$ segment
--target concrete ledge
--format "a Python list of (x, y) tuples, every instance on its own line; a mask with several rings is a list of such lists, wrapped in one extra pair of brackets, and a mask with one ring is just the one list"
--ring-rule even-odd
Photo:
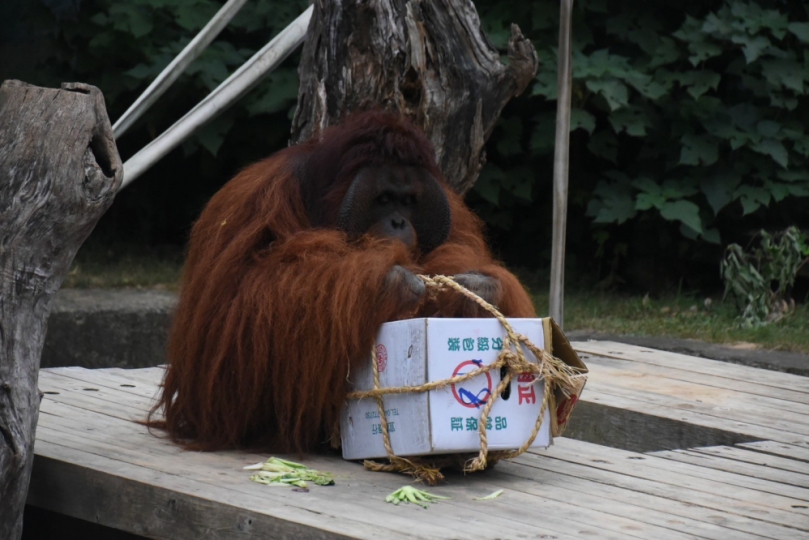
[(62, 289), (54, 296), (41, 362), (42, 367), (80, 366), (88, 368), (114, 367), (133, 368), (154, 366), (165, 362), (166, 339), (172, 313), (177, 301), (176, 293), (154, 290), (74, 289)]
[[(176, 293), (154, 290), (95, 289), (65, 289), (59, 291), (54, 299), (42, 356), (42, 367), (81, 366), (89, 368), (112, 367), (132, 368), (153, 366), (164, 363), (167, 333), (177, 298)], [(661, 337), (640, 337), (613, 335), (583, 331), (572, 331), (567, 334), (570, 340), (609, 340), (778, 371), (809, 376), (809, 355), (797, 353), (756, 349), (740, 349), (693, 340)]]

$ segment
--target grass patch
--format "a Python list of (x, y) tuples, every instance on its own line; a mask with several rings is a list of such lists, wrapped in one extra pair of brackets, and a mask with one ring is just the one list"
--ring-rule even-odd
[[(580, 290), (567, 291), (565, 302), (565, 331), (580, 330), (635, 336), (661, 336), (696, 339), (712, 343), (729, 344), (750, 343), (764, 348), (809, 353), (809, 304), (805, 303), (798, 305), (795, 312), (779, 322), (756, 328), (740, 328), (735, 310), (730, 301), (722, 302), (721, 297), (713, 297), (706, 307), (705, 297), (672, 295), (654, 299), (628, 295)], [(536, 294), (534, 298), (539, 314), (548, 313), (548, 294)]]

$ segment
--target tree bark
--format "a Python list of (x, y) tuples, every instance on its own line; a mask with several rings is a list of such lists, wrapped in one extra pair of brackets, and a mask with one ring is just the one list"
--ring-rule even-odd
[(17, 81), (5, 81), (0, 88), (0, 437), (0, 539), (21, 538), (22, 517), (31, 472), (36, 424), (41, 396), (37, 387), (39, 363), (52, 296), (60, 286), (78, 249), (111, 203), (122, 179), (122, 168), (101, 92), (97, 88), (79, 83), (64, 83), (61, 90), (40, 88)]
[(299, 142), (313, 136), (355, 109), (377, 107), (401, 112), (422, 128), (435, 147), (437, 160), (448, 181), (457, 192), (464, 193), (473, 185), (485, 160), (485, 144), (505, 104), (513, 97), (521, 93), (535, 75), (538, 64), (535, 48), (514, 24), (508, 50), (509, 64), (500, 63), (500, 55), (482, 31), (478, 15), (471, 0), (316, 0), (299, 69), (300, 84), (297, 110), (293, 119), (292, 142)]

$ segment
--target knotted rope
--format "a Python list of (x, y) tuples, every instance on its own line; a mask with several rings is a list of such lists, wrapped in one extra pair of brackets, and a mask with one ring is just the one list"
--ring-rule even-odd
[[(472, 472), (482, 470), (502, 459), (509, 459), (520, 455), (532, 445), (542, 426), (545, 412), (552, 398), (554, 385), (560, 386), (567, 394), (568, 389), (576, 387), (575, 380), (587, 376), (545, 351), (535, 346), (527, 337), (514, 331), (505, 317), (493, 306), (449, 277), (419, 275), (430, 293), (434, 295), (440, 291), (450, 289), (462, 294), (491, 314), (501, 323), (506, 333), (502, 350), (495, 361), (466, 374), (438, 381), (432, 381), (421, 385), (391, 388), (380, 388), (379, 371), (375, 346), (371, 351), (374, 380), (374, 389), (350, 393), (347, 399), (375, 398), (378, 407), (384, 445), (389, 461), (388, 465), (367, 459), (364, 464), (367, 469), (375, 471), (400, 472), (432, 485), (443, 478), (440, 468), (462, 464), (464, 472)], [(456, 455), (441, 457), (406, 458), (395, 455), (391, 445), (383, 399), (383, 395), (427, 392), (463, 382), (492, 370), (498, 370), (505, 367), (505, 373), (482, 409), (479, 425), (480, 451), (476, 456)], [(543, 398), (538, 416), (529, 438), (517, 450), (489, 452), (486, 426), (492, 406), (514, 377), (525, 374), (534, 374), (532, 384), (544, 384)], [(537, 363), (526, 359), (523, 346), (536, 357)]]

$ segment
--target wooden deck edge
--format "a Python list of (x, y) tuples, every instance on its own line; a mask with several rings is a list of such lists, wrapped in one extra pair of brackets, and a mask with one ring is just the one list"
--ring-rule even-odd
[[(127, 532), (158, 539), (193, 538), (219, 539), (248, 538), (285, 538), (326, 540), (353, 538), (233, 506), (224, 503), (160, 488), (138, 481), (46, 457), (36, 455), (27, 504)], [(64, 485), (73, 487), (69, 493), (64, 491)], [(212, 528), (212, 515), (218, 523)], [(203, 523), (199, 521), (199, 516), (207, 516)]]
[(642, 453), (649, 452), (708, 446), (730, 446), (741, 443), (757, 442), (763, 440), (743, 434), (699, 425), (601, 404), (586, 400), (586, 395), (577, 404), (565, 433), (565, 437), (614, 448)]

